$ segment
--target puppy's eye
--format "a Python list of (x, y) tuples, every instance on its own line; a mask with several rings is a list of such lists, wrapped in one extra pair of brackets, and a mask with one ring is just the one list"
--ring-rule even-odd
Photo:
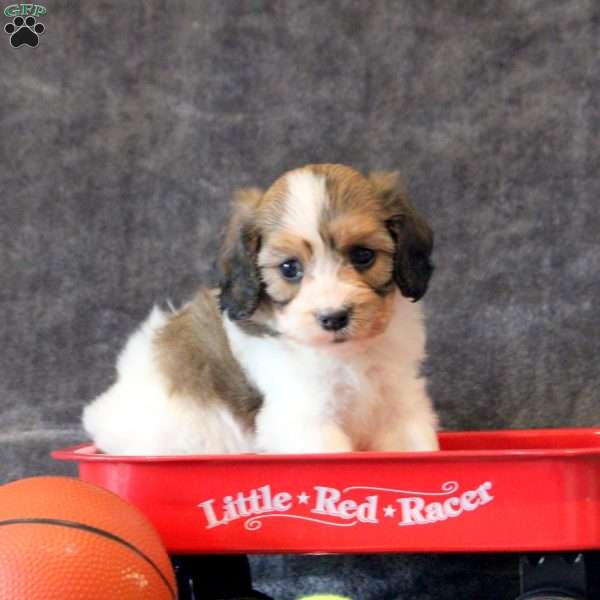
[(350, 260), (355, 267), (359, 269), (365, 269), (370, 267), (373, 263), (375, 259), (375, 252), (371, 249), (359, 246), (355, 246), (350, 249), (349, 256)]
[(299, 260), (295, 259), (288, 259), (279, 266), (279, 269), (283, 278), (290, 282), (298, 282), (303, 276), (303, 269), (302, 265)]

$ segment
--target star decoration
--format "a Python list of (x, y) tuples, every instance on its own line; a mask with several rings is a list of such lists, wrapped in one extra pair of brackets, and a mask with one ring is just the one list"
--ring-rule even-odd
[(394, 517), (395, 513), (397, 509), (390, 505), (384, 507), (384, 516), (387, 517)]
[(310, 497), (304, 491), (299, 495), (297, 497), (300, 504), (308, 504), (308, 501)]

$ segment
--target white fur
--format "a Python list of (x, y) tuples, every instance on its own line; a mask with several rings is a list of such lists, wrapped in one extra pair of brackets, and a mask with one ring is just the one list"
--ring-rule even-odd
[(299, 169), (289, 173), (286, 178), (287, 182), (287, 191), (286, 214), (282, 224), (284, 228), (295, 231), (299, 235), (312, 244), (317, 246), (323, 243), (319, 235), (319, 219), (323, 209), (328, 200), (325, 178), (304, 169)]
[(394, 317), (383, 335), (365, 342), (349, 342), (320, 349), (299, 344), (284, 338), (255, 337), (247, 334), (226, 317), (224, 323), (233, 352), (249, 377), (264, 394), (264, 403), (257, 417), (257, 450), (268, 452), (333, 452), (357, 450), (400, 451), (437, 450), (436, 419), (419, 370), (424, 354), (425, 339), (420, 307), (396, 293)]
[(168, 315), (155, 307), (149, 317), (129, 339), (117, 362), (117, 380), (109, 389), (84, 409), (83, 424), (99, 449), (112, 454), (135, 455), (153, 455), (203, 453), (225, 453), (248, 452), (253, 450), (253, 440), (242, 429), (224, 404), (205, 401), (208, 399), (176, 396), (169, 393), (167, 383), (157, 368), (153, 354), (153, 339), (157, 331), (168, 321)]

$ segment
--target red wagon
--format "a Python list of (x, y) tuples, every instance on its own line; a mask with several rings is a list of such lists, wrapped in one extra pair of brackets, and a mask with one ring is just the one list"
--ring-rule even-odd
[(263, 455), (124, 457), (99, 454), (93, 446), (82, 446), (53, 452), (56, 459), (78, 461), (80, 478), (112, 490), (142, 510), (158, 530), (169, 552), (175, 555), (263, 553), (486, 552), (539, 553), (534, 561), (524, 556), (522, 563), (522, 590), (526, 598), (600, 598), (594, 579), (600, 568), (595, 551), (600, 550), (600, 429), (552, 429), (538, 430), (440, 433), (440, 453), (358, 453), (327, 455)]

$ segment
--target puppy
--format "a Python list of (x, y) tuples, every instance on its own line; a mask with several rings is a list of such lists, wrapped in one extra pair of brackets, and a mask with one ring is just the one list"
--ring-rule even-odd
[(430, 260), (433, 244), (432, 231), (398, 187), (396, 174), (374, 173), (366, 177), (346, 165), (308, 165), (284, 174), (265, 192), (258, 189), (239, 190), (235, 198), (220, 257), (221, 281), (218, 290), (201, 290), (191, 302), (172, 314), (155, 308), (141, 328), (132, 335), (118, 359), (116, 383), (84, 409), (83, 425), (101, 451), (116, 454), (171, 454), (260, 452), (293, 453), (364, 451), (427, 451), (437, 449), (436, 420), (420, 369), (424, 355), (425, 333), (419, 301), (426, 291), (433, 268)]

